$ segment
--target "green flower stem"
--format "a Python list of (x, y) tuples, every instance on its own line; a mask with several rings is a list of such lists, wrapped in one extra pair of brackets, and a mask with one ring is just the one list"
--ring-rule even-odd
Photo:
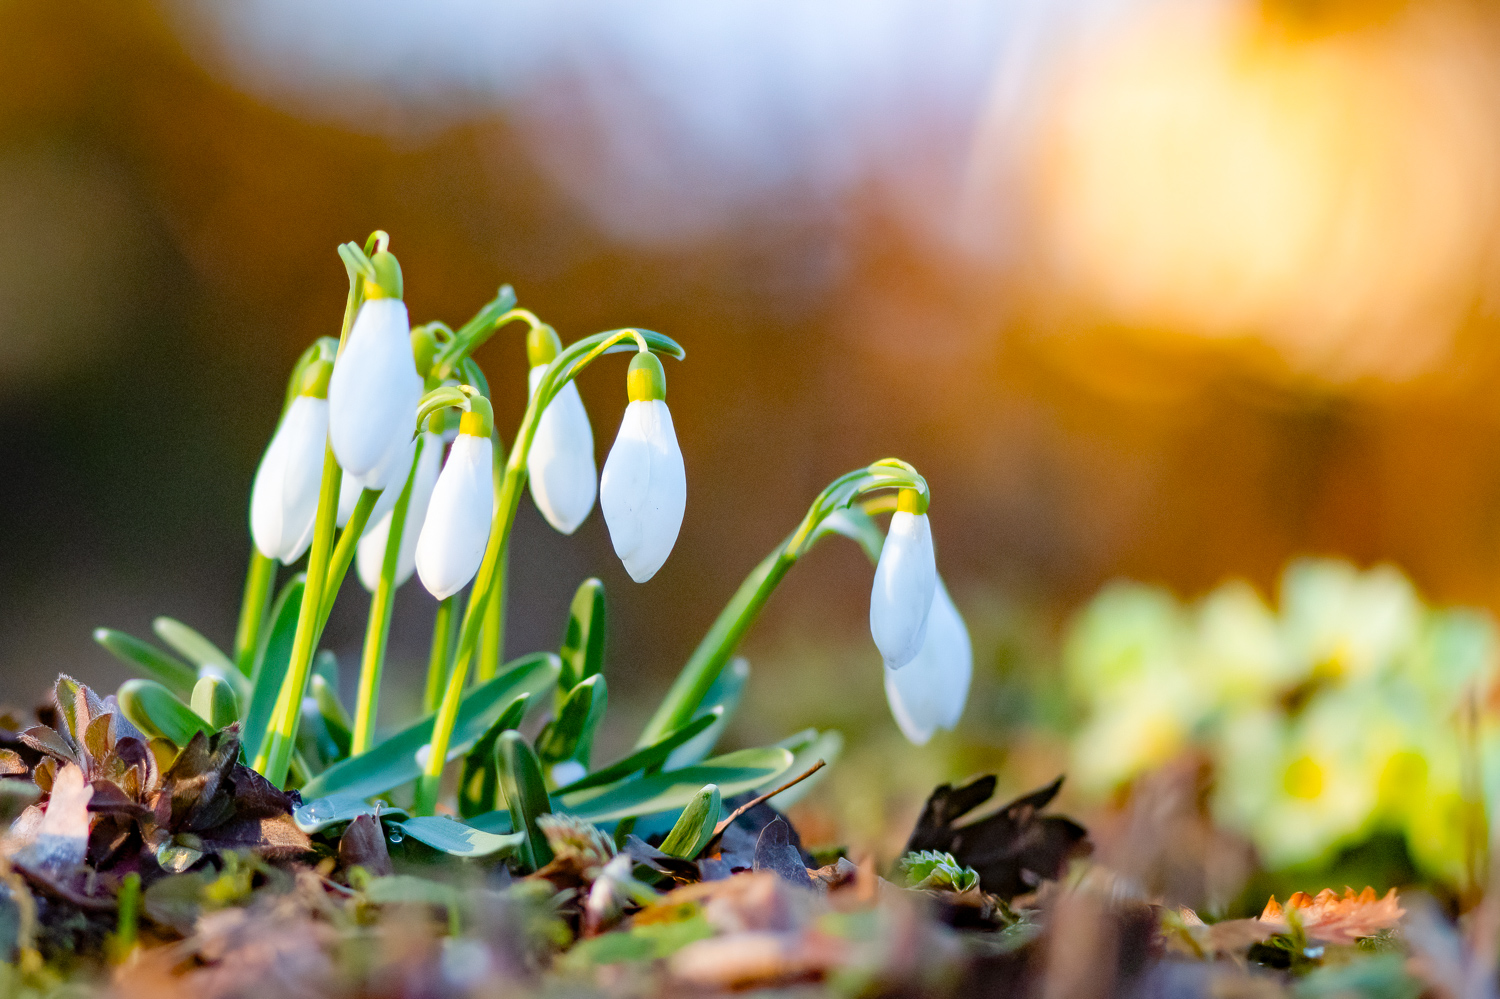
[[(278, 787), (285, 783), (301, 712), (300, 706), (310, 674), (311, 663), (321, 631), (323, 594), (328, 588), (328, 579), (336, 522), (341, 473), (331, 446), (326, 443), (321, 485), (304, 591), (288, 669), (272, 715), (269, 737), (264, 740), (252, 767)], [(337, 352), (342, 352), (362, 300), (367, 273), (351, 263), (347, 245), (339, 248), (350, 274), (350, 284)], [(388, 237), (376, 232), (367, 242), (368, 247), (383, 246)]]
[(618, 345), (633, 340), (639, 350), (656, 350), (681, 359), (685, 354), (673, 340), (647, 330), (626, 329), (597, 334), (582, 339), (569, 346), (549, 364), (530, 399), (506, 463), (488, 542), (460, 627), (458, 647), (435, 723), (427, 764), (417, 786), (413, 810), (418, 816), (433, 813), (471, 657), (475, 651), (490, 598), (503, 600), (501, 562), (526, 477), (526, 462), (540, 415), (562, 387), (595, 359)]
[(506, 602), (505, 597), (508, 572), (508, 544), (501, 551), (495, 592), (487, 604), (480, 638), (479, 653), (475, 680), (476, 684), (485, 682), (497, 675), (500, 665), (504, 660), (504, 638), (506, 614)]
[(300, 714), (300, 703), (310, 672), (311, 661), (320, 632), (319, 612), (326, 587), (336, 525), (337, 503), (341, 474), (331, 447), (325, 444), (323, 475), (305, 586), (288, 670), (273, 711), (270, 738), (264, 740), (254, 765), (255, 769), (278, 787), (285, 783)]
[(424, 714), (436, 710), (444, 689), (444, 684), (449, 672), (450, 654), (453, 648), (454, 620), (456, 616), (459, 596), (455, 594), (443, 599), (439, 604), (433, 628), (423, 703)]
[(440, 346), (432, 365), (433, 376), (439, 379), (453, 377), (464, 359), (507, 324), (517, 321), (526, 322), (530, 330), (545, 324), (530, 310), (514, 307), (515, 297), (509, 286), (504, 286), (496, 299), (487, 305), (472, 319)]
[(255, 654), (272, 595), (276, 573), (276, 560), (262, 554), (252, 544), (252, 554), (247, 572), (243, 598), (234, 645), (234, 661), (241, 672), (247, 676), (252, 674)]
[(358, 545), (374, 506), (381, 494), (381, 490), (364, 489), (339, 538), (331, 557), (328, 580), (320, 610), (319, 631), (325, 626), (338, 595), (345, 575), (355, 556)]
[(853, 504), (860, 496), (876, 490), (913, 488), (926, 497), (927, 483), (911, 465), (895, 459), (886, 459), (840, 477), (819, 494), (796, 531), (751, 571), (702, 639), (640, 736), (637, 747), (649, 745), (691, 720), (715, 680), (787, 571), (821, 537), (820, 527), (830, 515)]
[[(379, 690), (388, 640), (396, 585), (395, 579), (417, 466), (426, 438), (418, 438), (411, 468), (392, 511), (379, 580), (372, 598), (362, 656), (355, 717), (350, 746), (350, 756), (358, 756), (372, 746), (378, 710)], [(369, 513), (366, 509), (365, 516), (358, 525), (353, 516), (338, 547), (343, 548), (345, 539), (351, 536), (357, 540)], [(371, 507), (378, 492), (366, 489), (361, 496), (360, 505), (369, 499)]]
[[(476, 683), (482, 683), (495, 677), (504, 658), (506, 603), (505, 595), (508, 578), (508, 542), (501, 546), (496, 585), (499, 591), (487, 602), (480, 640), (478, 662), (476, 670)], [(503, 466), (497, 463), (495, 470), (497, 496), (503, 490)], [(495, 437), (496, 455), (500, 454), (498, 433)]]

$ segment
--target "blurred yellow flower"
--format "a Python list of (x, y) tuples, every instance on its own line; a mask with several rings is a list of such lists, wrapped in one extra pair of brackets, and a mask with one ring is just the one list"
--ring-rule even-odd
[(1496, 631), (1488, 615), (1468, 609), (1428, 610), (1405, 575), (1388, 565), (1361, 572), (1345, 562), (1308, 559), (1290, 563), (1281, 581), (1279, 613), (1244, 581), (1229, 581), (1190, 607), (1160, 588), (1112, 583), (1077, 617), (1067, 645), (1067, 674), (1083, 719), (1072, 740), (1074, 775), (1083, 791), (1106, 795), (1193, 745), (1209, 753), (1217, 770), (1211, 804), (1217, 822), (1249, 835), (1272, 868), (1318, 860), (1381, 829), (1403, 833), (1415, 864), (1430, 875), (1456, 881), (1472, 871), (1476, 843), (1484, 842), (1485, 806), (1500, 799), (1500, 720), (1480, 711), (1493, 671)]

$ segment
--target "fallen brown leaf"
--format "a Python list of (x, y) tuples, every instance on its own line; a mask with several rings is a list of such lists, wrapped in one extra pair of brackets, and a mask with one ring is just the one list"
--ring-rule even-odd
[(1309, 938), (1335, 944), (1349, 944), (1360, 938), (1375, 936), (1383, 930), (1395, 927), (1404, 915), (1394, 887), (1378, 900), (1371, 886), (1357, 894), (1347, 886), (1342, 897), (1330, 889), (1324, 889), (1315, 898), (1300, 892), (1293, 893), (1284, 907), (1272, 897), (1259, 918), (1260, 922), (1274, 928), (1275, 933), (1290, 932), (1291, 917), (1295, 916)]

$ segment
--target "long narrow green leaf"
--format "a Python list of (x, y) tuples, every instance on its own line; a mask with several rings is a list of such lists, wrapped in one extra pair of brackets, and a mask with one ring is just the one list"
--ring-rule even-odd
[[(435, 719), (433, 713), (384, 740), (368, 752), (336, 764), (310, 781), (302, 790), (304, 798), (313, 799), (340, 792), (366, 797), (383, 793), (417, 778), (423, 770), (417, 754), (430, 742)], [(460, 703), (450, 745), (449, 758), (459, 755), (486, 731), (503, 709), (522, 692), (537, 697), (555, 683), (560, 667), (556, 654), (540, 651), (514, 660), (500, 675), (470, 691)]]
[(747, 660), (737, 656), (722, 670), (702, 702), (702, 710), (721, 709), (715, 723), (696, 738), (675, 750), (667, 760), (664, 769), (675, 770), (701, 761), (713, 751), (734, 713), (750, 676), (750, 667)]
[(650, 774), (622, 782), (595, 794), (562, 796), (560, 810), (597, 823), (635, 816), (641, 816), (686, 807), (706, 784), (716, 784), (726, 797), (763, 787), (790, 769), (793, 759), (791, 751), (777, 747), (764, 747), (733, 752), (679, 770)]
[(605, 713), (608, 697), (607, 683), (601, 674), (593, 674), (577, 684), (563, 699), (556, 718), (545, 727), (536, 739), (536, 752), (543, 765), (549, 768), (564, 760), (576, 760), (588, 768), (594, 734)]
[(702, 788), (685, 808), (660, 847), (661, 852), (670, 856), (688, 860), (694, 859), (712, 837), (722, 809), (722, 795), (717, 785), (710, 784)]
[(524, 858), (534, 871), (552, 860), (552, 851), (536, 820), (538, 816), (549, 813), (551, 809), (539, 762), (531, 748), (517, 731), (506, 731), (501, 734), (496, 746), (496, 757), (500, 789), (510, 813), (512, 829), (524, 838)]
[(638, 750), (616, 762), (558, 789), (556, 794), (563, 795), (612, 784), (639, 771), (657, 767), (663, 763), (674, 750), (711, 727), (722, 714), (722, 708), (715, 708), (695, 718), (687, 724), (672, 732), (656, 743)]
[(322, 674), (314, 674), (311, 683), (312, 695), (317, 705), (325, 728), (336, 750), (336, 759), (342, 759), (349, 754), (352, 737), (352, 722), (336, 691)]
[(199, 678), (207, 676), (222, 677), (231, 685), (237, 702), (242, 705), (247, 704), (252, 692), (250, 680), (233, 662), (230, 658), (208, 639), (191, 627), (170, 617), (163, 616), (153, 620), (153, 630), (161, 640), (195, 667)]
[(508, 705), (494, 723), (475, 743), (472, 749), (465, 755), (458, 790), (458, 809), (460, 817), (466, 818), (492, 811), (497, 807), (498, 783), (495, 749), (497, 741), (503, 732), (518, 728), (530, 704), (530, 695), (523, 693)]
[(153, 620), (153, 630), (161, 640), (199, 669), (208, 666), (216, 667), (226, 673), (237, 672), (232, 660), (208, 639), (191, 627), (170, 617), (162, 616)]
[(276, 702), (288, 668), (305, 584), (305, 573), (298, 573), (286, 582), (273, 603), (268, 626), (263, 632), (263, 641), (256, 657), (250, 698), (243, 707), (244, 717), (242, 752), (245, 760), (254, 760), (259, 751), (261, 742), (269, 730)]
[(596, 577), (584, 581), (576, 591), (571, 603), (569, 617), (560, 651), (564, 669), (558, 687), (559, 697), (565, 696), (580, 682), (600, 672), (603, 664), (607, 626), (607, 611), (604, 585)]
[(198, 677), (196, 670), (152, 645), (120, 631), (107, 628), (97, 628), (93, 634), (95, 641), (127, 665), (138, 671), (143, 672), (180, 696), (190, 696)]
[(409, 836), (436, 849), (454, 856), (473, 858), (510, 855), (525, 845), (526, 833), (498, 834), (482, 830), (445, 816), (420, 816), (391, 824)]
[(165, 737), (179, 747), (185, 747), (197, 732), (210, 733), (208, 724), (164, 686), (151, 680), (133, 679), (125, 683), (118, 691), (117, 698), (125, 717), (150, 737)]

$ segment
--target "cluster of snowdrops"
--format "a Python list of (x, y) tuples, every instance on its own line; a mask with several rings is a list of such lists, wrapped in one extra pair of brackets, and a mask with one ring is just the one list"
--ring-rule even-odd
[[(633, 580), (644, 584), (664, 564), (677, 538), (686, 507), (686, 473), (666, 398), (666, 377), (659, 355), (683, 357), (675, 341), (648, 330), (622, 329), (587, 337), (565, 348), (553, 328), (520, 307), (508, 287), (458, 331), (438, 322), (411, 326), (404, 301), (402, 271), (382, 232), (365, 244), (339, 247), (350, 275), (349, 303), (340, 339), (324, 338), (304, 352), (291, 376), (282, 416), (255, 476), (249, 515), (254, 546), (233, 658), (248, 676), (248, 662), (264, 652), (278, 567), (307, 557), (306, 580), (289, 660), (254, 767), (277, 783), (299, 779), (298, 726), (312, 695), (318, 639), (343, 572), (352, 561), (372, 600), (346, 756), (356, 757), (375, 746), (378, 700), (394, 592), (414, 574), (438, 602), (426, 706), (435, 716), (430, 739), (421, 746), (414, 812), (433, 810), (444, 763), (462, 749), (451, 739), (473, 662), (476, 682), (490, 681), (502, 668), (506, 543), (524, 482), (545, 520), (565, 535), (575, 531), (599, 502), (615, 550)], [(967, 696), (973, 658), (968, 632), (936, 571), (925, 480), (907, 463), (890, 458), (842, 476), (821, 493), (796, 531), (752, 573), (713, 628), (641, 738), (645, 746), (692, 718), (782, 574), (819, 539), (834, 533), (860, 542), (876, 565), (870, 607), (870, 631), (883, 659), (890, 707), (903, 732), (917, 744), (956, 724)], [(471, 354), (500, 328), (524, 322), (530, 371), (525, 415), (508, 454), (496, 431), (490, 386)], [(629, 351), (626, 412), (600, 475), (589, 418), (573, 376), (604, 354)], [(586, 748), (582, 757), (555, 762), (546, 778), (550, 788), (578, 781), (589, 769)], [(885, 533), (872, 519), (890, 513)]]
[(1216, 769), (1212, 807), (1217, 822), (1248, 835), (1272, 869), (1319, 861), (1380, 831), (1400, 833), (1422, 872), (1457, 885), (1473, 874), (1473, 846), (1485, 843), (1486, 806), (1500, 800), (1500, 718), (1490, 706), (1497, 646), (1494, 624), (1482, 611), (1428, 608), (1403, 573), (1386, 564), (1363, 572), (1343, 561), (1303, 559), (1289, 564), (1280, 583), (1280, 608), (1274, 610), (1248, 582), (1230, 581), (1186, 606), (1163, 589), (1132, 583), (1113, 583), (1077, 616), (1068, 639), (1066, 662), (1070, 689), (1084, 710), (1084, 722), (1074, 736), (1072, 775), (1089, 792), (1106, 794), (1190, 747), (1208, 753)]

